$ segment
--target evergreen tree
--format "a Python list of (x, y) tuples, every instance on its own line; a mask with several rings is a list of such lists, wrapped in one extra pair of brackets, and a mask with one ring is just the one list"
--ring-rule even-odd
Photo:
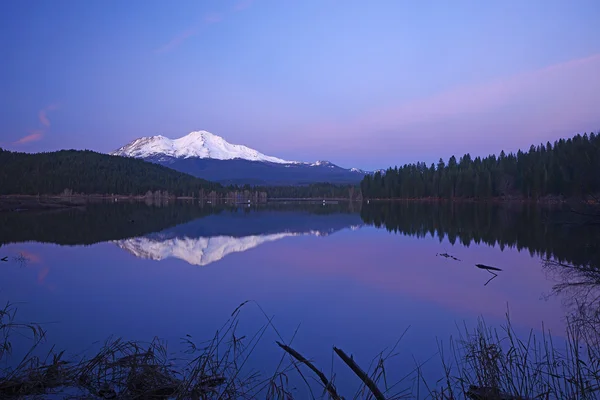
[(456, 156), (451, 156), (447, 164), (440, 158), (437, 164), (427, 168), (425, 163), (408, 164), (398, 168), (390, 168), (383, 174), (378, 173), (373, 176), (366, 176), (360, 184), (363, 198), (423, 198), (427, 197), (442, 198), (486, 198), (502, 196), (520, 196), (531, 199), (536, 199), (548, 195), (570, 197), (583, 196), (600, 193), (600, 134), (578, 135), (566, 140), (560, 139), (553, 144), (549, 142), (536, 146), (532, 145), (526, 153), (520, 150), (515, 154), (501, 151), (497, 158), (494, 154), (484, 158), (477, 157), (473, 159), (470, 154), (466, 154), (457, 161)]
[(77, 151), (73, 150), (32, 154), (12, 152), (0, 149), (0, 194), (44, 195), (51, 194), (98, 194), (143, 195), (149, 192), (159, 191), (181, 196), (192, 196), (198, 193), (201, 189), (210, 191), (223, 189), (221, 185), (178, 172), (169, 168), (137, 159), (107, 155), (89, 151)]

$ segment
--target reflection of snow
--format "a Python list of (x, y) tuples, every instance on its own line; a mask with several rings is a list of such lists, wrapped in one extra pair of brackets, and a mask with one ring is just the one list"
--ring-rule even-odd
[(172, 257), (183, 260), (192, 265), (204, 266), (217, 261), (232, 253), (243, 252), (265, 243), (275, 241), (287, 237), (300, 235), (296, 233), (286, 232), (277, 234), (248, 236), (239, 238), (228, 236), (223, 236), (192, 238), (186, 237), (161, 240), (145, 237), (132, 238), (115, 242), (119, 247), (140, 258), (156, 260), (161, 260)]

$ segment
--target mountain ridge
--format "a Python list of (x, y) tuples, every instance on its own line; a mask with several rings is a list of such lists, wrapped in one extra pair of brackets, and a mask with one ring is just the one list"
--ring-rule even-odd
[(237, 158), (252, 161), (259, 161), (276, 163), (281, 164), (292, 164), (297, 162), (284, 160), (276, 157), (268, 156), (255, 150), (243, 145), (231, 144), (221, 137), (207, 131), (201, 130), (199, 131), (193, 131), (182, 137), (175, 139), (171, 139), (161, 135), (139, 138), (132, 141), (109, 154), (112, 155), (127, 156), (137, 158), (145, 158), (159, 156), (178, 158), (207, 158), (223, 160), (228, 160)]
[(210, 132), (201, 130), (195, 131), (176, 139), (170, 139), (162, 135), (138, 138), (109, 154), (141, 159), (158, 164), (204, 179), (225, 184), (278, 185), (301, 185), (320, 182), (340, 184), (357, 184), (368, 172), (355, 168), (347, 169), (325, 160), (310, 162), (291, 161), (267, 155), (243, 145), (231, 144), (221, 137)]

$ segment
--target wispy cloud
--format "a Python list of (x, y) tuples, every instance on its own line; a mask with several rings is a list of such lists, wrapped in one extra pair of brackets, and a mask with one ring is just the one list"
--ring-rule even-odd
[(43, 126), (47, 128), (50, 127), (50, 122), (47, 116), (48, 111), (53, 111), (58, 109), (58, 105), (56, 104), (52, 104), (39, 111), (38, 116), (40, 122)]
[(168, 42), (154, 51), (158, 54), (169, 52), (173, 50), (181, 45), (188, 39), (198, 34), (202, 26), (214, 24), (221, 22), (223, 19), (223, 15), (215, 12), (211, 12), (204, 15), (199, 23), (183, 32), (173, 38)]
[(41, 128), (29, 131), (29, 134), (12, 143), (15, 145), (21, 145), (41, 140), (44, 136), (46, 132), (50, 127), (51, 123), (48, 117), (48, 112), (56, 110), (59, 108), (59, 104), (51, 104), (41, 109), (38, 113), (38, 117), (41, 127)]
[(14, 142), (15, 145), (19, 145), (26, 144), (32, 142), (41, 140), (44, 134), (44, 130), (33, 130), (32, 132), (31, 130), (29, 135), (25, 136)]
[(455, 117), (472, 116), (494, 110), (504, 106), (509, 106), (520, 103), (531, 104), (537, 102), (550, 105), (548, 94), (562, 94), (564, 106), (575, 114), (579, 104), (588, 98), (568, 99), (568, 94), (587, 92), (584, 88), (591, 85), (598, 89), (600, 82), (597, 72), (600, 68), (600, 54), (594, 56), (562, 63), (481, 85), (461, 87), (426, 98), (412, 101), (395, 107), (376, 110), (364, 116), (357, 121), (361, 127), (377, 127), (381, 129), (387, 129), (416, 124), (421, 122)]
[(212, 24), (216, 23), (221, 22), (223, 18), (221, 14), (217, 13), (209, 13), (204, 16), (203, 21), (207, 24)]
[[(205, 13), (199, 23), (194, 26), (171, 39), (170, 41), (155, 50), (156, 54), (165, 53), (171, 51), (178, 47), (188, 39), (198, 34), (202, 26), (214, 24), (222, 22), (225, 16), (224, 14), (216, 12)], [(234, 5), (232, 9), (235, 13), (249, 8), (254, 2), (254, 0), (238, 0)]]
[(181, 45), (184, 41), (193, 36), (198, 32), (198, 28), (192, 28), (183, 32), (177, 36), (173, 38), (168, 42), (154, 51), (158, 54), (168, 52), (172, 50)]
[(28, 263), (41, 263), (42, 259), (41, 258), (38, 254), (27, 251), (23, 250), (18, 253), (26, 259)]
[[(515, 148), (550, 139), (547, 135), (572, 135), (582, 130), (598, 129), (594, 124), (600, 122), (596, 107), (600, 99), (600, 54), (556, 64), (478, 85), (458, 87), (432, 96), (368, 111), (350, 120), (342, 122), (324, 121), (303, 127), (303, 132), (310, 132), (311, 138), (303, 137), (305, 143), (318, 143), (329, 147), (338, 146), (340, 137), (344, 137), (354, 152), (387, 151), (386, 157), (395, 154), (403, 159), (416, 152), (445, 155), (449, 152), (486, 151), (497, 151), (499, 147)], [(388, 145), (384, 151), (376, 148), (383, 139)], [(302, 142), (294, 143), (302, 148)]]
[(240, 0), (236, 2), (233, 8), (234, 11), (238, 12), (244, 10), (248, 8), (253, 4), (254, 0)]

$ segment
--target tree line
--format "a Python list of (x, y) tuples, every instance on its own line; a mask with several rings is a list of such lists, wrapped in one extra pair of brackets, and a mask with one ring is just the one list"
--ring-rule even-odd
[(477, 157), (473, 158), (468, 153), (458, 159), (453, 155), (446, 164), (441, 157), (436, 166), (433, 162), (429, 167), (423, 162), (386, 169), (385, 173), (376, 172), (373, 176), (368, 175), (359, 183), (364, 198), (482, 198), (517, 196), (532, 199), (549, 196), (579, 197), (600, 192), (600, 134), (591, 133), (558, 140), (553, 145), (549, 142), (536, 146), (532, 145), (527, 153), (519, 150), (516, 154), (501, 152), (499, 156), (493, 155), (483, 158)]
[(70, 196), (79, 194), (120, 195), (144, 196), (150, 198), (174, 196), (187, 196), (215, 200), (230, 199), (242, 201), (264, 201), (268, 198), (358, 198), (360, 193), (357, 185), (337, 185), (326, 183), (319, 183), (300, 186), (263, 186), (237, 185), (225, 186), (176, 171), (167, 167), (133, 158), (112, 156), (91, 151), (66, 150), (32, 154), (7, 151), (0, 148), (0, 195), (18, 194), (23, 195), (61, 195)]
[(224, 189), (221, 185), (201, 179), (155, 164), (136, 159), (114, 156), (88, 151), (67, 150), (32, 154), (7, 151), (0, 148), (0, 194), (42, 195), (66, 193), (73, 194), (107, 194), (144, 195), (149, 192), (160, 191), (179, 196), (197, 196), (200, 191), (220, 191)]
[(361, 200), (360, 190), (357, 185), (342, 185), (327, 183), (312, 183), (314, 184), (291, 186), (257, 186), (252, 188), (253, 191), (266, 192), (269, 198), (276, 198), (280, 199), (285, 198), (295, 199), (308, 198), (350, 199), (355, 200)]

